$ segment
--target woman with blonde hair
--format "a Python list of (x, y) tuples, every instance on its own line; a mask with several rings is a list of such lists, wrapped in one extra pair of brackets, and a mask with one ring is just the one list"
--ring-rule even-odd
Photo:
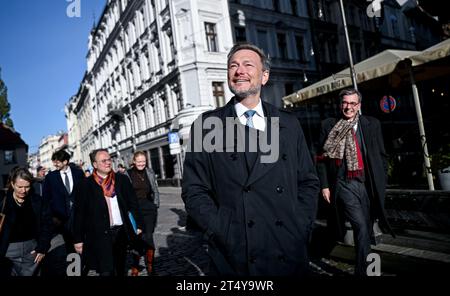
[(131, 276), (138, 276), (139, 272), (139, 261), (141, 256), (144, 256), (149, 277), (153, 272), (153, 263), (155, 248), (153, 233), (156, 226), (157, 218), (157, 212), (160, 202), (157, 182), (155, 174), (153, 170), (147, 166), (147, 158), (145, 152), (141, 151), (135, 151), (133, 158), (133, 167), (125, 172), (129, 177), (138, 198), (139, 206), (144, 219), (144, 231), (141, 237), (135, 242), (132, 267), (131, 272)]

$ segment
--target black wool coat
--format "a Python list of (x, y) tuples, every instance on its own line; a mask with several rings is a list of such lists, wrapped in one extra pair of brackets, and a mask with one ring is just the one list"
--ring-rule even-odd
[[(37, 243), (36, 252), (44, 254), (49, 250), (52, 236), (53, 226), (48, 202), (40, 196), (31, 192), (26, 198), (31, 199), (35, 220), (35, 224), (37, 228), (37, 235), (36, 239)], [(0, 210), (3, 204), (3, 199), (6, 198), (5, 208), (3, 212), (6, 216), (2, 231), (0, 234), (0, 258), (4, 258), (9, 245), (9, 239), (12, 225), (15, 223), (16, 215), (13, 207), (15, 202), (13, 197), (12, 192), (8, 192), (5, 197), (0, 198)]]
[[(204, 231), (205, 237), (209, 244), (208, 250), (215, 272), (221, 275), (296, 275), (305, 273), (308, 265), (307, 245), (316, 215), (319, 187), (319, 183), (301, 127), (296, 117), (263, 101), (263, 107), (267, 121), (266, 132), (269, 133), (268, 138), (272, 139), (271, 126), (277, 121), (272, 118), (279, 118), (279, 156), (274, 163), (261, 163), (260, 159), (262, 152), (258, 151), (258, 159), (249, 174), (247, 169), (244, 152), (226, 152), (228, 147), (224, 147), (224, 152), (209, 152), (204, 149), (200, 152), (187, 152), (184, 164), (182, 195), (188, 213)], [(195, 121), (201, 124), (206, 118), (216, 117), (223, 121), (225, 129), (231, 128), (226, 122), (226, 118), (236, 118), (233, 98), (226, 106), (205, 113)], [(195, 137), (195, 122), (191, 130), (191, 142)], [(234, 149), (239, 136), (237, 131), (234, 135)], [(249, 129), (240, 124), (240, 129)], [(225, 140), (222, 145), (227, 146)]]
[[(82, 180), (76, 190), (73, 208), (73, 231), (74, 243), (78, 243), (83, 242), (83, 251), (82, 255), (83, 261), (89, 269), (93, 269), (99, 271), (108, 271), (113, 270), (113, 248), (108, 230), (110, 229), (110, 223), (107, 203), (103, 194), (102, 188), (95, 181), (92, 176)], [(130, 221), (128, 217), (128, 212), (132, 213), (136, 221), (137, 227), (142, 229), (143, 221), (141, 213), (138, 206), (137, 198), (128, 177), (122, 174), (115, 174), (115, 189), (122, 220), (124, 224), (128, 240), (134, 237), (134, 232)]]
[[(358, 126), (362, 129), (365, 152), (363, 155), (363, 160), (365, 168), (365, 183), (371, 206), (371, 220), (379, 219), (382, 230), (394, 234), (387, 220), (384, 206), (388, 164), (387, 163), (387, 155), (385, 151), (380, 122), (375, 118), (368, 116), (360, 116)], [(329, 223), (333, 223), (332, 228), (335, 228), (337, 238), (341, 239), (345, 233), (344, 218), (338, 209), (335, 196), (337, 179), (339, 167), (337, 166), (335, 161), (328, 158), (318, 160), (317, 165), (317, 170), (321, 185), (321, 189), (325, 188), (329, 188), (331, 192), (331, 202), (333, 209), (329, 218)], [(319, 139), (320, 147), (322, 148), (331, 130), (339, 119), (333, 118), (328, 118), (322, 122), (321, 132)]]

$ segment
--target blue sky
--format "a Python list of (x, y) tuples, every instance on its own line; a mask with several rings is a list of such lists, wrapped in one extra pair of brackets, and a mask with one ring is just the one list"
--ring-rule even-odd
[[(50, 134), (54, 134), (61, 130), (68, 130), (64, 113), (64, 106), (71, 96), (76, 93), (86, 68), (86, 60), (88, 36), (92, 28), (94, 20), (94, 13), (97, 22), (107, 0), (0, 0), (0, 58), (1, 76), (8, 88), (8, 98), (11, 105), (11, 114), (15, 128), (29, 146), (29, 152), (37, 151), (41, 139)], [(78, 1), (80, 5), (80, 17), (69, 17), (66, 13), (68, 8), (74, 1)]]

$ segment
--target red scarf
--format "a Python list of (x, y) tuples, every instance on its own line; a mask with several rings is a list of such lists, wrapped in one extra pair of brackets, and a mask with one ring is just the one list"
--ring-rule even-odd
[(115, 192), (115, 174), (113, 170), (108, 174), (106, 178), (104, 178), (99, 175), (98, 174), (96, 169), (94, 169), (93, 174), (93, 178), (96, 182), (96, 183), (102, 187), (103, 193), (105, 197), (112, 197), (116, 195)]
[(347, 177), (350, 179), (357, 177), (361, 177), (363, 175), (364, 169), (364, 164), (363, 162), (361, 150), (357, 139), (355, 131), (352, 128), (352, 134), (353, 138), (356, 148), (357, 155), (358, 169), (353, 171), (348, 170), (347, 173)]

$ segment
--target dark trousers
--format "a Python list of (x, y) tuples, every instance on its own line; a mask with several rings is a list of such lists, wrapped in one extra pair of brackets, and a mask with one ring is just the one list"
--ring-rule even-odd
[(113, 247), (113, 270), (109, 271), (99, 271), (99, 276), (125, 276), (126, 254), (126, 250), (127, 246), (126, 241), (126, 235), (124, 226), (117, 226), (110, 229), (109, 233), (110, 233), (111, 242)]
[(40, 275), (47, 277), (62, 277), (66, 276), (66, 271), (68, 266), (66, 246), (64, 244), (59, 246), (52, 250), (47, 254), (42, 262), (41, 271)]
[(354, 180), (347, 181), (341, 180), (338, 182), (336, 191), (338, 204), (339, 203), (342, 208), (343, 206), (345, 218), (351, 223), (354, 234), (356, 256), (355, 275), (360, 276), (366, 276), (367, 261), (367, 257), (371, 251), (370, 242), (371, 232), (370, 209), (370, 203), (364, 183)]

